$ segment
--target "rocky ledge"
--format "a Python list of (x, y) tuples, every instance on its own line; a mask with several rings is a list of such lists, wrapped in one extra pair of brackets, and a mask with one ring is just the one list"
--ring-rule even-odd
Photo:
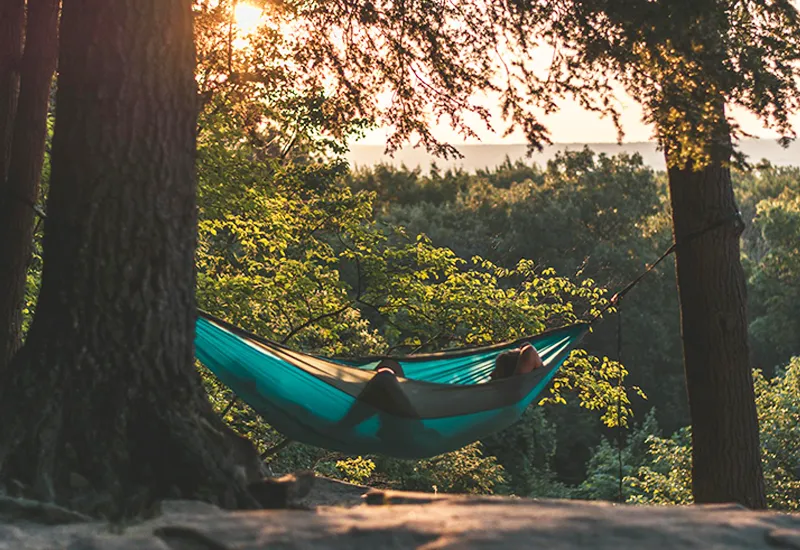
[(6, 499), (0, 502), (0, 550), (246, 550), (266, 548), (339, 549), (410, 548), (426, 549), (515, 548), (573, 549), (577, 548), (608, 549), (775, 549), (800, 550), (800, 516), (767, 512), (754, 512), (735, 505), (675, 507), (631, 506), (589, 502), (439, 495), (369, 490), (363, 487), (317, 478), (310, 492), (290, 503), (293, 509), (246, 512), (226, 512), (208, 504), (183, 501), (165, 501), (151, 519), (128, 525), (92, 522), (52, 506)]

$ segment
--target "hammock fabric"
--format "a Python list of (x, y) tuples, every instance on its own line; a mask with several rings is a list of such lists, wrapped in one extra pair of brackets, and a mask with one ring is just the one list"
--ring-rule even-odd
[[(400, 458), (423, 458), (455, 450), (512, 424), (553, 378), (558, 368), (590, 326), (580, 323), (511, 342), (484, 347), (391, 358), (402, 366), (406, 378), (375, 374), (373, 370), (383, 358), (332, 359), (300, 353), (252, 334), (202, 312), (196, 327), (196, 357), (239, 397), (265, 418), (268, 423), (289, 439), (350, 454), (380, 454)], [(525, 342), (531, 343), (541, 356), (545, 366), (527, 374), (489, 382), (497, 353), (518, 347)]]

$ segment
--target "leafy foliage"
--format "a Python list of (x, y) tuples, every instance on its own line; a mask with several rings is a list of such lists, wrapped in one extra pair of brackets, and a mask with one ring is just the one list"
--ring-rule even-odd
[[(339, 162), (320, 162), (322, 152), (340, 150), (326, 135), (340, 138), (361, 124), (334, 96), (326, 96), (311, 78), (300, 83), (285, 69), (292, 50), (269, 26), (250, 38), (247, 46), (224, 54), (230, 3), (197, 2), (200, 95), (207, 100), (200, 118), (199, 156), (200, 224), (198, 255), (198, 301), (203, 308), (262, 335), (314, 352), (340, 355), (436, 349), (508, 339), (574, 321), (582, 310), (601, 307), (604, 292), (587, 279), (578, 284), (523, 259), (503, 267), (477, 255), (468, 260), (396, 224), (376, 222), (373, 217), (374, 191), (386, 195), (385, 185), (356, 192), (342, 183), (347, 168)], [(349, 458), (295, 445), (270, 460), (275, 469), (311, 468), (352, 479), (365, 477), (370, 459)], [(206, 373), (205, 380), (214, 405), (236, 429), (257, 441), (262, 453), (279, 442), (279, 436), (245, 405), (228, 406), (231, 394)], [(470, 487), (472, 482), (454, 481), (460, 471), (494, 472), (493, 457), (483, 457), (476, 447), (434, 459), (445, 477), (429, 482), (427, 488)], [(430, 187), (431, 197), (446, 200), (454, 195), (448, 175)], [(577, 374), (571, 379), (589, 381), (588, 368), (599, 361), (584, 355), (574, 362)], [(603, 409), (603, 398), (595, 387), (590, 407)], [(481, 487), (487, 490), (502, 483), (487, 481)], [(380, 478), (383, 462), (373, 474)], [(416, 181), (406, 187), (416, 191)]]
[[(670, 242), (668, 213), (664, 205), (664, 181), (634, 156), (607, 157), (584, 150), (562, 154), (544, 169), (517, 161), (471, 174), (432, 171), (428, 174), (383, 166), (354, 173), (350, 185), (355, 189), (384, 189), (374, 203), (377, 216), (388, 224), (404, 225), (410, 233), (426, 233), (434, 244), (450, 248), (460, 256), (480, 255), (503, 267), (513, 268), (520, 257), (537, 258), (540, 264), (553, 265), (558, 273), (571, 273), (609, 288), (619, 288), (640, 273), (644, 262), (655, 258)], [(670, 291), (675, 277), (669, 262), (646, 278), (622, 303), (626, 380), (645, 389), (661, 412), (659, 420), (674, 430), (689, 419), (683, 391), (683, 366), (675, 350), (680, 340), (675, 292)], [(557, 393), (546, 397), (551, 401), (569, 400), (570, 389), (581, 386), (583, 406), (605, 410), (607, 424), (616, 424), (618, 364), (612, 360), (617, 354), (615, 322), (603, 322), (584, 340), (594, 359), (576, 352), (572, 366), (553, 386)], [(575, 483), (582, 479), (589, 448), (598, 444), (601, 426), (581, 416), (578, 405), (547, 412), (558, 423), (555, 464), (562, 479)], [(646, 412), (639, 400), (628, 401), (628, 395), (620, 396), (624, 423), (630, 411)], [(449, 197), (429, 193), (429, 189), (449, 189)]]
[[(766, 379), (760, 370), (753, 371), (762, 450), (762, 459), (769, 507), (792, 511), (800, 510), (800, 459), (796, 451), (800, 446), (800, 358), (796, 357), (771, 380)], [(683, 428), (668, 439), (652, 436), (648, 438), (650, 463), (640, 467), (635, 478), (629, 480), (635, 492), (629, 499), (633, 502), (668, 504), (685, 504), (691, 502), (691, 433), (689, 428)]]
[[(305, 349), (338, 355), (372, 353), (399, 349), (413, 351), (510, 339), (577, 320), (576, 307), (600, 308), (605, 294), (589, 280), (576, 284), (548, 269), (537, 269), (532, 262), (523, 259), (509, 269), (478, 257), (465, 261), (446, 248), (437, 248), (424, 235), (411, 240), (404, 231), (372, 222), (371, 195), (336, 184), (340, 165), (252, 164), (252, 170), (237, 171), (240, 154), (249, 159), (245, 145), (233, 150), (213, 142), (200, 149), (201, 216), (198, 255), (198, 297), (201, 307), (259, 333)], [(625, 390), (616, 386), (620, 372), (618, 363), (577, 352), (564, 369), (561, 380), (555, 384), (550, 400), (563, 403), (565, 392), (576, 391), (585, 407), (603, 412), (609, 425), (616, 422), (617, 400), (621, 398), (623, 421), (631, 412)], [(278, 438), (252, 411), (238, 405), (228, 410), (228, 418), (239, 431), (261, 442), (261, 451), (277, 443)], [(323, 454), (303, 449), (281, 467), (314, 466), (336, 462)], [(212, 379), (206, 381), (217, 410), (223, 410), (230, 394)], [(468, 460), (460, 455), (437, 459), (437, 464), (476, 464), (486, 459), (477, 453)], [(217, 182), (220, 166), (225, 166), (224, 181)], [(451, 484), (434, 483), (443, 490)], [(340, 273), (349, 273), (352, 283)]]
[(673, 436), (667, 439), (653, 437), (649, 440), (652, 463), (641, 467), (637, 473), (637, 478), (631, 481), (632, 486), (636, 493), (630, 497), (631, 502), (658, 504), (690, 504), (693, 500), (691, 486), (691, 430), (688, 426), (676, 432)]
[(800, 357), (795, 357), (769, 381), (759, 370), (754, 371), (754, 381), (756, 389), (756, 403), (758, 410), (763, 463), (769, 503), (771, 507), (787, 510), (800, 511), (800, 456), (796, 453), (800, 445)]
[[(577, 495), (583, 498), (599, 500), (620, 500), (620, 489), (623, 503), (635, 494), (633, 476), (648, 462), (651, 437), (661, 436), (654, 410), (650, 410), (640, 425), (635, 427), (627, 435), (617, 429), (615, 445), (610, 439), (603, 438), (599, 446), (595, 448), (591, 458), (587, 465), (587, 476), (577, 489)], [(618, 438), (625, 438), (623, 443)]]
[[(521, 257), (512, 265), (502, 266), (477, 254), (467, 260), (416, 231), (406, 231), (400, 224), (374, 220), (376, 190), (388, 197), (405, 189), (414, 194), (418, 186), (414, 177), (396, 187), (381, 185), (361, 190), (345, 185), (346, 167), (338, 161), (320, 162), (305, 153), (324, 150), (328, 143), (318, 137), (327, 129), (324, 118), (307, 121), (292, 144), (277, 157), (264, 154), (264, 140), (269, 137), (270, 127), (235, 119), (236, 113), (272, 104), (272, 96), (252, 102), (252, 94), (237, 95), (236, 83), (216, 82), (203, 116), (199, 144), (200, 228), (197, 256), (199, 306), (261, 335), (319, 353), (337, 355), (422, 351), (505, 340), (576, 321), (580, 315), (594, 315), (605, 303), (605, 292), (587, 277), (566, 278)], [(566, 392), (580, 390), (579, 399), (586, 408), (600, 411), (607, 423), (623, 422), (632, 412), (625, 389), (610, 383), (626, 373), (617, 363), (579, 353), (567, 364), (548, 401), (563, 402)], [(269, 461), (275, 469), (312, 468), (351, 479), (366, 477), (366, 462), (296, 445)], [(215, 406), (238, 431), (256, 440), (262, 453), (279, 443), (279, 436), (249, 408), (238, 403), (228, 408), (231, 394), (206, 373), (206, 384)], [(456, 453), (435, 459), (451, 479), (461, 468), (494, 471), (494, 459), (471, 449), (468, 455)], [(447, 201), (460, 186), (452, 184), (449, 173), (435, 178), (429, 189), (431, 200)], [(448, 482), (443, 478), (431, 487), (470, 486), (466, 481)], [(274, 112), (258, 114), (257, 120), (281, 119)], [(381, 477), (385, 463), (378, 462), (373, 476)], [(489, 481), (485, 488), (504, 484)]]
[(800, 173), (796, 170), (771, 170), (781, 176), (778, 180), (785, 185), (778, 195), (762, 199), (757, 205), (753, 229), (757, 232), (759, 249), (754, 250), (753, 259), (749, 262), (751, 297), (751, 331), (757, 356), (767, 368), (785, 361), (800, 348), (800, 324), (796, 313), (800, 304), (800, 252), (797, 245), (800, 240)]
[(504, 469), (493, 456), (485, 456), (481, 444), (476, 442), (456, 451), (436, 457), (412, 462), (384, 458), (378, 461), (378, 470), (382, 473), (390, 487), (403, 490), (450, 493), (489, 494), (502, 489), (505, 482)]
[[(602, 158), (583, 151), (564, 154), (544, 169), (515, 162), (473, 174), (412, 170), (382, 166), (352, 174), (352, 188), (381, 190), (374, 203), (376, 215), (388, 224), (403, 224), (409, 232), (426, 233), (434, 244), (450, 248), (458, 255), (479, 254), (502, 266), (513, 266), (516, 258), (527, 255), (567, 273), (575, 271), (610, 288), (618, 288), (639, 273), (645, 260), (655, 259), (671, 242), (663, 176), (647, 170), (636, 157)], [(735, 171), (732, 175), (748, 229), (744, 235), (743, 253), (751, 282), (750, 311), (756, 364), (769, 368), (800, 349), (789, 312), (796, 310), (795, 281), (800, 279), (792, 270), (785, 271), (785, 279), (774, 279), (768, 263), (790, 258), (797, 241), (790, 224), (782, 224), (765, 239), (767, 218), (759, 214), (759, 207), (781, 207), (781, 220), (791, 220), (792, 200), (800, 180), (796, 169), (763, 164), (753, 172)], [(652, 405), (659, 411), (658, 423), (669, 434), (688, 422), (682, 365), (677, 350), (680, 345), (673, 271), (669, 260), (646, 278), (625, 299), (621, 307), (624, 363), (626, 378), (647, 392), (649, 405), (638, 399), (621, 403), (641, 415)], [(602, 444), (602, 427), (586, 416), (566, 392), (567, 407), (546, 410), (547, 421), (553, 425), (555, 453), (550, 461), (560, 481), (577, 485), (594, 476), (590, 449)], [(507, 433), (510, 455), (484, 441), (505, 467), (512, 493), (527, 494), (530, 488), (525, 479), (547, 479), (533, 472), (541, 454), (526, 446), (524, 432), (536, 426), (533, 436), (540, 442), (550, 432), (535, 422)], [(605, 410), (613, 416), (617, 364), (610, 360), (586, 371), (604, 374), (591, 382), (559, 380), (559, 390), (578, 383), (586, 393), (596, 384), (605, 387), (598, 393), (608, 400)], [(603, 322), (586, 340), (586, 350), (596, 357), (617, 357), (616, 322)], [(580, 489), (577, 494), (617, 496), (615, 466), (608, 463), (609, 485), (608, 491)], [(519, 460), (513, 459), (515, 446), (530, 454), (529, 466), (518, 467)], [(639, 463), (626, 460), (626, 476), (633, 476)], [(569, 375), (580, 378), (581, 369), (572, 368)], [(588, 392), (583, 402), (593, 401)], [(545, 487), (540, 494), (552, 494)]]
[(562, 483), (558, 481), (552, 469), (552, 465), (556, 452), (557, 441), (554, 424), (547, 419), (542, 407), (530, 407), (517, 425), (487, 438), (482, 441), (485, 450), (497, 458), (505, 473), (505, 481), (504, 490), (514, 495), (556, 498), (563, 498), (570, 495), (570, 490)]
[(359, 457), (345, 459), (337, 461), (335, 465), (347, 481), (358, 484), (366, 482), (371, 476), (375, 469), (375, 463), (370, 459), (366, 459)]

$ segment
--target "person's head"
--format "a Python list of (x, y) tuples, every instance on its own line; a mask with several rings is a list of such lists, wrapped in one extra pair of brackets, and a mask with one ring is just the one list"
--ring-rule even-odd
[(495, 367), (491, 374), (491, 380), (496, 380), (509, 377), (513, 375), (516, 369), (520, 353), (520, 349), (515, 349), (513, 350), (505, 351), (498, 354), (495, 360)]
[(374, 369), (376, 372), (382, 370), (390, 370), (397, 376), (401, 377), (405, 377), (404, 371), (401, 365), (395, 360), (386, 358), (381, 360), (379, 364)]

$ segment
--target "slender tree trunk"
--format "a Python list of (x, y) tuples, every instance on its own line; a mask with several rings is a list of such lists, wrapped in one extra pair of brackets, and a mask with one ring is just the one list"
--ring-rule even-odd
[[(693, 446), (693, 492), (696, 503), (735, 502), (757, 510), (766, 507), (753, 383), (749, 359), (746, 311), (746, 293), (744, 273), (740, 261), (740, 244), (741, 224), (730, 222), (680, 244), (676, 251), (676, 264), (679, 292), (684, 359), (692, 424)], [(720, 153), (710, 165), (700, 171), (672, 168), (668, 171), (675, 237), (678, 244), (686, 236), (703, 230), (737, 211), (729, 169), (724, 167), (727, 156)]]
[(21, 343), (22, 310), (25, 296), (27, 273), (30, 260), (35, 213), (32, 206), (36, 204), (44, 156), (51, 81), (57, 58), (59, 0), (28, 0), (25, 48), (20, 68), (20, 92), (13, 126), (8, 173), (4, 183), (0, 182), (5, 200), (0, 202), (0, 374), (4, 370)]
[(51, 183), (43, 249), (44, 269), (39, 303), (25, 345), (12, 361), (0, 400), (0, 477), (20, 480), (35, 495), (93, 513), (133, 514), (156, 499), (166, 497), (203, 498), (228, 506), (256, 506), (245, 486), (245, 467), (259, 464), (253, 445), (229, 445), (235, 438), (213, 413), (194, 366), (194, 256), (196, 233), (195, 138), (196, 108), (191, 0), (65, 0), (63, 5)]
[[(16, 110), (19, 82), (19, 66), (22, 54), (22, 46), (25, 0), (0, 0), (0, 185), (4, 181), (8, 168), (8, 161), (10, 153), (10, 147), (11, 131)], [(4, 196), (0, 196), (0, 204), (9, 199)]]

